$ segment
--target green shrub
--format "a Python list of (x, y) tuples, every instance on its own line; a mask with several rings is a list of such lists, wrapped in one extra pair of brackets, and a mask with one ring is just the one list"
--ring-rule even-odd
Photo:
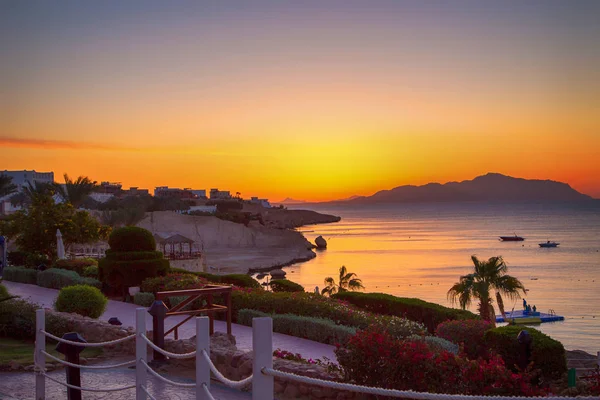
[(337, 325), (331, 320), (327, 319), (285, 314), (280, 315), (274, 314), (267, 314), (259, 311), (243, 309), (238, 312), (237, 321), (243, 325), (252, 326), (252, 319), (258, 317), (271, 317), (273, 321), (273, 331), (322, 343), (329, 344), (336, 344), (345, 342), (356, 333), (356, 328), (341, 325)]
[(278, 279), (276, 280), (272, 280), (269, 285), (274, 292), (305, 292), (304, 287), (294, 282), (290, 281), (286, 279)]
[(206, 283), (205, 280), (193, 275), (187, 274), (167, 274), (169, 275), (145, 279), (140, 286), (140, 290), (144, 292), (156, 294), (157, 292), (168, 291), (192, 289), (198, 289), (204, 287)]
[(459, 345), (442, 338), (433, 336), (420, 336), (414, 335), (407, 338), (407, 340), (412, 341), (424, 341), (428, 345), (429, 349), (436, 353), (443, 351), (449, 352), (455, 355), (458, 355), (460, 349)]
[[(41, 308), (39, 305), (31, 303), (21, 299), (14, 299), (0, 303), (0, 337), (10, 337), (18, 339), (22, 339), (31, 340), (35, 338), (35, 313), (37, 309)], [(57, 315), (46, 312), (45, 330), (56, 336), (62, 337), (65, 333), (72, 332), (73, 328), (72, 324), (69, 320)]]
[(484, 336), (484, 340), (490, 351), (498, 353), (503, 359), (507, 367), (516, 370), (515, 365), (519, 364), (520, 348), (517, 337), (521, 331), (526, 330), (531, 335), (532, 341), (532, 349), (531, 360), (535, 369), (539, 369), (543, 378), (548, 379), (554, 379), (558, 378), (567, 371), (566, 356), (565, 350), (562, 344), (534, 328), (521, 326), (509, 326), (511, 325), (488, 330)]
[(84, 275), (84, 270), (88, 267), (93, 266), (97, 266), (98, 262), (94, 259), (88, 258), (81, 259), (59, 259), (54, 263), (53, 268), (57, 268), (62, 269), (74, 271), (80, 275)]
[(75, 271), (71, 271), (62, 269), (55, 268), (51, 268), (44, 271), (39, 272), (37, 276), (37, 285), (43, 287), (55, 289), (60, 289), (64, 287), (78, 284), (80, 282), (81, 278)]
[(376, 313), (386, 315), (393, 315), (406, 318), (410, 320), (419, 322), (424, 324), (430, 333), (434, 333), (437, 326), (442, 322), (449, 320), (478, 319), (479, 317), (468, 311), (445, 307), (434, 303), (430, 303), (416, 298), (403, 298), (381, 293), (363, 293), (347, 291), (335, 294), (333, 298), (348, 302), (360, 308)]
[(9, 281), (30, 284), (37, 284), (37, 279), (38, 272), (36, 269), (24, 268), (26, 267), (6, 266), (3, 271), (3, 279)]
[(0, 300), (9, 297), (9, 293), (5, 286), (1, 284), (0, 285)]
[(485, 332), (494, 327), (490, 322), (482, 320), (456, 320), (444, 322), (438, 325), (435, 332), (436, 336), (443, 338), (457, 344), (462, 345), (464, 351), (469, 358), (474, 359), (488, 356), (487, 347), (484, 342), (484, 336)]
[(112, 251), (119, 252), (151, 252), (156, 250), (156, 242), (152, 233), (145, 229), (133, 226), (128, 226), (113, 230), (109, 237), (109, 241), (108, 242)]
[(98, 268), (96, 265), (92, 265), (85, 268), (82, 275), (86, 277), (95, 278), (99, 277), (98, 276)]
[(55, 303), (55, 310), (63, 312), (74, 313), (93, 318), (98, 318), (104, 313), (108, 301), (106, 297), (102, 294), (98, 288), (86, 285), (77, 285), (62, 288), (59, 293)]
[(225, 275), (220, 276), (220, 283), (229, 284), (245, 288), (261, 288), (260, 283), (250, 276), (243, 274), (231, 274)]
[(114, 251), (110, 249), (105, 251), (105, 256), (115, 261), (133, 261), (142, 259), (146, 260), (159, 259), (163, 259), (163, 253), (159, 251), (128, 251), (124, 252), (120, 251)]
[(155, 297), (153, 293), (139, 292), (134, 294), (134, 304), (139, 305), (145, 307), (150, 307), (153, 303), (155, 301)]
[(290, 314), (329, 319), (338, 324), (363, 329), (373, 325), (381, 327), (397, 338), (401, 338), (412, 335), (424, 335), (426, 331), (424, 325), (394, 316), (379, 315), (367, 312), (326, 297), (312, 293), (267, 292), (260, 289), (253, 290), (233, 290), (232, 295), (233, 316), (235, 317), (240, 309), (250, 309), (260, 311), (269, 314)]
[(51, 266), (51, 262), (46, 255), (41, 254), (37, 253), (28, 253), (25, 264), (27, 267), (36, 268), (41, 265), (46, 265), (44, 266), (50, 267)]

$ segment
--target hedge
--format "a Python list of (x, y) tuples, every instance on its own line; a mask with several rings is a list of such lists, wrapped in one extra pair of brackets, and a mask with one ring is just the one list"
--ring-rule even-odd
[[(21, 299), (15, 299), (7, 301), (0, 302), (0, 337), (10, 337), (22, 340), (31, 340), (35, 339), (35, 314), (37, 309), (42, 308), (38, 305)], [(46, 331), (56, 336), (61, 337), (66, 333), (73, 331), (73, 327), (70, 321), (58, 315), (46, 313), (45, 328)], [(52, 341), (48, 337), (47, 341)]]
[(558, 341), (531, 327), (509, 325), (489, 330), (484, 334), (484, 341), (490, 350), (499, 354), (503, 359), (507, 367), (516, 370), (516, 366), (519, 362), (520, 348), (517, 338), (518, 334), (524, 330), (530, 333), (532, 340), (532, 349), (531, 360), (535, 369), (541, 370), (542, 377), (549, 379), (554, 379), (559, 378), (567, 371), (566, 356), (565, 350), (562, 344)]
[(127, 226), (116, 229), (111, 232), (108, 242), (111, 250), (119, 252), (146, 251), (156, 251), (156, 242), (152, 233), (145, 229), (133, 226)]
[(168, 259), (152, 259), (128, 261), (115, 261), (108, 256), (100, 260), (99, 267), (99, 273), (100, 279), (116, 289), (120, 289), (124, 287), (140, 286), (143, 281), (149, 277), (162, 276), (166, 275), (170, 268)]
[(4, 299), (9, 297), (10, 295), (8, 291), (4, 285), (0, 284), (0, 300)]
[(348, 302), (358, 307), (378, 314), (399, 316), (424, 324), (430, 333), (434, 333), (437, 326), (442, 322), (449, 320), (479, 319), (479, 317), (468, 311), (445, 307), (434, 303), (430, 303), (416, 298), (403, 298), (381, 293), (364, 293), (345, 291), (347, 292), (336, 293), (333, 297), (340, 300)]
[(3, 271), (3, 280), (10, 281), (29, 284), (37, 284), (37, 279), (38, 271), (35, 269), (13, 266), (6, 266)]
[(252, 288), (262, 288), (259, 282), (250, 276), (245, 274), (239, 274), (217, 275), (204, 272), (199, 272), (189, 271), (184, 269), (178, 268), (171, 268), (171, 272), (177, 273), (184, 274), (194, 275), (204, 279), (211, 283), (221, 283), (234, 285), (239, 287)]
[(145, 307), (150, 307), (153, 303), (155, 301), (155, 297), (153, 293), (139, 292), (134, 294), (134, 304), (139, 305)]
[(98, 288), (87, 285), (75, 285), (62, 288), (59, 293), (55, 303), (55, 310), (62, 312), (75, 313), (92, 318), (98, 318), (104, 313), (108, 301), (106, 297), (102, 294)]
[(492, 323), (484, 320), (455, 320), (444, 322), (438, 325), (435, 332), (436, 336), (443, 338), (452, 342), (463, 346), (463, 350), (469, 358), (474, 359), (481, 357), (487, 358), (488, 354), (488, 349), (484, 342), (484, 333), (493, 327)]
[(89, 258), (85, 258), (81, 259), (59, 259), (53, 264), (53, 268), (57, 268), (62, 269), (74, 271), (78, 273), (79, 275), (83, 275), (86, 268), (92, 266), (97, 266), (98, 264), (97, 260)]
[(291, 314), (310, 317), (330, 319), (336, 324), (354, 327), (360, 329), (365, 329), (372, 325), (376, 325), (387, 331), (395, 337), (400, 338), (415, 334), (423, 336), (426, 332), (425, 327), (421, 324), (398, 317), (373, 314), (344, 304), (338, 301), (317, 294), (309, 293), (268, 292), (261, 289), (249, 290), (233, 290), (232, 295), (232, 308), (234, 319), (241, 309), (250, 309), (260, 311), (269, 314)]
[(98, 278), (98, 268), (96, 265), (92, 265), (85, 268), (82, 275), (86, 277), (94, 278)]
[(269, 284), (273, 292), (305, 292), (304, 287), (294, 282), (290, 281), (286, 279), (278, 279), (276, 280), (272, 280)]
[(276, 314), (269, 314), (258, 311), (246, 309), (242, 309), (238, 313), (237, 317), (238, 323), (248, 326), (252, 326), (252, 319), (258, 317), (271, 317), (273, 321), (273, 331), (322, 343), (335, 345), (346, 341), (356, 333), (356, 328), (340, 325), (336, 325), (333, 321), (329, 319), (300, 316), (289, 314), (278, 315)]
[(144, 292), (156, 294), (157, 292), (168, 291), (192, 289), (199, 289), (205, 286), (206, 282), (205, 280), (193, 275), (189, 274), (170, 273), (170, 275), (148, 278), (143, 281), (140, 286), (141, 291)]
[(93, 278), (86, 278), (82, 277), (74, 271), (55, 268), (51, 268), (47, 270), (39, 272), (37, 276), (37, 285), (43, 287), (55, 289), (62, 289), (63, 287), (75, 285), (89, 285), (97, 288), (101, 288), (101, 282)]
[(143, 259), (163, 259), (163, 253), (159, 251), (114, 251), (110, 249), (106, 249), (105, 256), (113, 260), (118, 261), (133, 261)]

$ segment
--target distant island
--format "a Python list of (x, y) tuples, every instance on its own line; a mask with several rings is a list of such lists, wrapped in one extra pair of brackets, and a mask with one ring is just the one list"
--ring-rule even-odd
[(445, 184), (431, 183), (422, 186), (406, 185), (397, 187), (390, 190), (382, 190), (370, 196), (362, 196), (342, 201), (327, 202), (329, 204), (343, 203), (348, 204), (414, 203), (439, 202), (582, 202), (599, 201), (589, 196), (581, 193), (565, 183), (549, 180), (532, 180), (512, 177), (496, 173), (488, 173), (488, 174), (460, 182), (450, 182)]

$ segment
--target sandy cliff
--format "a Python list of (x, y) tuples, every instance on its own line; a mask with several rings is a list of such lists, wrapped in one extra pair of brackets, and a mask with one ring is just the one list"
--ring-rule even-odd
[(266, 269), (270, 267), (286, 264), (296, 260), (306, 260), (314, 257), (315, 253), (310, 250), (310, 244), (300, 233), (289, 230), (274, 229), (255, 223), (248, 227), (213, 217), (181, 215), (170, 211), (148, 213), (139, 226), (161, 235), (178, 233), (195, 241), (194, 247), (199, 250), (203, 248), (206, 256), (207, 265), (220, 269), (224, 272), (239, 272), (244, 273), (251, 269)]
[(245, 204), (243, 212), (260, 213), (265, 224), (265, 226), (281, 229), (290, 229), (308, 225), (327, 223), (331, 223), (340, 221), (340, 217), (332, 215), (319, 213), (311, 210), (291, 210), (275, 208), (267, 209), (257, 205)]

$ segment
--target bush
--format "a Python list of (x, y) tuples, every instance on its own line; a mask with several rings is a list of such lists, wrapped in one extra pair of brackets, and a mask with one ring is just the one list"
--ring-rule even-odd
[(135, 251), (144, 252), (151, 252), (156, 251), (156, 242), (152, 233), (145, 229), (133, 226), (128, 226), (113, 230), (110, 235), (108, 243), (112, 251), (121, 252), (131, 252)]
[(25, 262), (25, 266), (36, 268), (41, 265), (44, 265), (49, 267), (51, 264), (50, 260), (44, 255), (37, 253), (27, 253), (26, 261)]
[(278, 279), (276, 280), (272, 280), (269, 285), (274, 292), (305, 292), (304, 287), (294, 282), (290, 281), (286, 279)]
[(26, 265), (27, 257), (29, 254), (28, 252), (20, 251), (9, 251), (11, 252), (7, 252), (7, 260), (9, 265), (16, 266), (24, 266)]
[[(23, 340), (31, 340), (35, 338), (35, 312), (41, 306), (19, 299), (14, 299), (0, 303), (0, 337), (10, 337)], [(70, 321), (60, 316), (46, 313), (46, 326), (45, 330), (56, 336), (62, 337), (66, 333), (73, 331), (73, 327)]]
[(484, 340), (490, 351), (495, 352), (501, 356), (507, 366), (515, 370), (519, 362), (520, 349), (517, 339), (518, 334), (524, 330), (530, 333), (532, 340), (532, 349), (531, 360), (533, 364), (533, 368), (541, 371), (542, 378), (549, 379), (553, 379), (558, 378), (567, 371), (566, 356), (565, 349), (561, 343), (533, 328), (521, 326), (509, 326), (511, 325), (488, 330), (484, 336)]
[(62, 312), (74, 313), (93, 318), (98, 318), (104, 313), (108, 301), (106, 297), (102, 294), (98, 288), (86, 285), (77, 285), (62, 288), (59, 293), (55, 303), (55, 310)]
[(365, 329), (372, 325), (376, 325), (388, 330), (396, 337), (404, 337), (412, 335), (424, 335), (426, 331), (423, 325), (397, 317), (379, 315), (363, 311), (326, 297), (312, 293), (292, 293), (282, 292), (274, 293), (256, 289), (257, 290), (233, 290), (232, 295), (232, 303), (234, 317), (240, 309), (250, 309), (264, 312), (270, 314), (290, 314), (328, 319), (339, 325), (351, 326), (360, 329)]
[(4, 285), (0, 284), (0, 300), (7, 298), (10, 296), (8, 291)]
[(360, 331), (346, 343), (335, 350), (335, 354), (347, 380), (357, 384), (380, 387), (388, 389), (409, 390), (425, 392), (472, 395), (538, 395), (543, 393), (530, 383), (531, 377), (527, 374), (515, 374), (505, 367), (501, 359), (497, 357), (490, 360), (470, 360), (458, 357), (446, 351), (432, 352), (424, 341), (396, 340), (386, 333), (375, 329), (364, 330)]
[(37, 279), (38, 271), (34, 269), (12, 266), (6, 266), (3, 271), (3, 279), (9, 281), (30, 284), (37, 284)]
[(484, 342), (484, 336), (485, 332), (494, 327), (490, 322), (482, 320), (456, 320), (440, 323), (436, 329), (436, 336), (443, 338), (452, 342), (463, 346), (463, 350), (469, 358), (476, 359), (479, 357), (487, 357), (487, 347)]
[(140, 287), (140, 291), (155, 294), (158, 292), (191, 289), (198, 289), (204, 287), (206, 283), (206, 281), (196, 276), (188, 274), (169, 274), (162, 277), (148, 278), (143, 281)]
[(66, 286), (79, 285), (83, 284), (101, 288), (101, 284), (98, 280), (91, 278), (84, 278), (80, 276), (74, 271), (55, 268), (50, 268), (50, 269), (37, 273), (37, 285), (43, 287), (55, 289), (61, 289)]
[(142, 259), (146, 260), (157, 259), (163, 259), (163, 253), (159, 251), (130, 251), (124, 252), (118, 251), (114, 251), (110, 249), (106, 249), (105, 256), (113, 260), (118, 261), (133, 261)]
[(410, 320), (419, 322), (424, 324), (430, 333), (434, 333), (437, 326), (442, 322), (449, 320), (478, 319), (479, 317), (469, 311), (450, 308), (418, 299), (414, 298), (403, 298), (381, 293), (363, 293), (347, 291), (335, 294), (334, 298), (348, 302), (360, 308), (376, 313), (386, 315), (393, 315), (406, 318)]
[(459, 354), (460, 347), (456, 344), (442, 338), (433, 336), (418, 336), (414, 335), (407, 338), (407, 340), (412, 341), (424, 341), (428, 346), (430, 350), (436, 353), (446, 351), (455, 355)]
[(83, 270), (83, 276), (93, 278), (97, 278), (98, 276), (98, 268), (96, 265), (92, 265), (87, 267)]
[(220, 276), (219, 282), (221, 283), (234, 285), (239, 287), (248, 288), (257, 288), (255, 289), (261, 288), (260, 283), (250, 276), (243, 274), (231, 274), (225, 275)]
[(97, 266), (98, 262), (94, 259), (88, 258), (84, 258), (82, 259), (59, 259), (54, 263), (53, 268), (63, 269), (77, 272), (80, 275), (84, 275), (84, 270), (88, 267), (93, 266)]
[(139, 292), (134, 294), (134, 304), (139, 305), (145, 307), (150, 307), (153, 303), (155, 301), (155, 297), (153, 293)]
[(356, 333), (356, 328), (340, 325), (336, 325), (333, 321), (328, 319), (299, 316), (291, 314), (276, 315), (268, 314), (259, 311), (243, 309), (238, 312), (237, 318), (237, 322), (243, 325), (252, 326), (252, 319), (258, 317), (271, 317), (273, 321), (273, 331), (322, 343), (329, 344), (336, 344), (345, 342)]

